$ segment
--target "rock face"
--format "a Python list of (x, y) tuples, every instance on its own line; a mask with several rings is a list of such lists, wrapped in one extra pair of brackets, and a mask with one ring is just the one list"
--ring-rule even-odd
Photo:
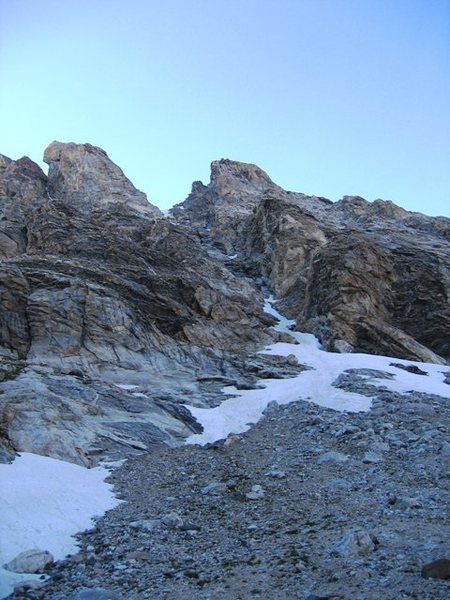
[(10, 449), (35, 452), (84, 464), (94, 464), (100, 455), (145, 450), (162, 443), (174, 444), (197, 427), (181, 404), (187, 402), (201, 404), (209, 400), (203, 388), (209, 379), (242, 381), (242, 356), (274, 338), (267, 327), (273, 321), (262, 312), (260, 294), (247, 282), (236, 277), (220, 263), (210, 258), (188, 230), (170, 222), (151, 206), (101, 150), (88, 145), (52, 143), (44, 155), (50, 166), (48, 180), (39, 167), (26, 158), (17, 161), (1, 158), (0, 233), (1, 270), (0, 283), (0, 333), (1, 379), (0, 412), (5, 438), (5, 456)]
[(44, 160), (49, 166), (49, 175), (48, 194), (70, 206), (86, 212), (114, 206), (119, 208), (126, 205), (128, 212), (132, 210), (137, 213), (156, 216), (161, 214), (159, 210), (148, 202), (145, 194), (136, 189), (123, 173), (120, 168), (111, 161), (103, 150), (89, 144), (81, 144), (53, 142), (49, 145), (44, 154)]
[(338, 351), (363, 351), (425, 361), (444, 362), (450, 358), (448, 335), (450, 324), (450, 271), (449, 248), (450, 220), (443, 217), (433, 218), (405, 211), (391, 202), (379, 200), (370, 203), (359, 197), (346, 197), (334, 204), (322, 198), (287, 192), (275, 185), (264, 172), (252, 165), (223, 160), (212, 164), (210, 185), (195, 184), (187, 200), (173, 209), (173, 216), (180, 222), (194, 228), (206, 246), (236, 256), (233, 265), (236, 270), (258, 278), (282, 299), (283, 308), (297, 321), (297, 328), (315, 333), (327, 349)]
[(16, 451), (29, 451), (91, 466), (104, 456), (115, 458), (178, 443), (199, 427), (182, 404), (205, 406), (218, 404), (222, 385), (251, 386), (261, 377), (281, 377), (301, 368), (267, 356), (251, 355), (278, 337), (270, 327), (274, 320), (263, 312), (261, 288), (280, 296), (285, 311), (296, 319), (298, 328), (316, 333), (327, 348), (339, 351), (355, 350), (437, 362), (449, 358), (449, 220), (409, 213), (391, 203), (347, 197), (335, 205), (326, 199), (285, 192), (256, 166), (224, 160), (212, 163), (210, 184), (194, 183), (189, 197), (166, 218), (131, 183), (103, 150), (90, 145), (52, 143), (45, 152), (49, 177), (27, 157), (14, 161), (0, 155), (0, 459), (7, 460)]
[(241, 246), (244, 240), (244, 236), (246, 220), (260, 200), (269, 193), (283, 194), (283, 190), (274, 184), (266, 173), (255, 165), (243, 163), (222, 159), (211, 164), (211, 180), (209, 185), (205, 186), (199, 181), (193, 183), (191, 193), (184, 203), (173, 208), (172, 213), (180, 223), (184, 223), (198, 232), (202, 239), (211, 240), (215, 246), (224, 252), (233, 254), (236, 248)]

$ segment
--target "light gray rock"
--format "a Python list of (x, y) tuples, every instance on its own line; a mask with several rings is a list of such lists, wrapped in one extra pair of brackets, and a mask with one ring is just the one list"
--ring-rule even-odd
[(249, 500), (260, 500), (264, 498), (265, 494), (265, 492), (262, 486), (258, 485), (253, 485), (250, 491), (245, 494), (245, 497)]
[(422, 508), (423, 504), (418, 498), (406, 497), (402, 497), (398, 499), (395, 505), (398, 509), (404, 510)]
[(47, 583), (47, 581), (33, 580), (26, 580), (21, 582), (14, 587), (14, 593), (26, 593), (27, 591), (36, 590), (42, 589)]
[(161, 522), (159, 519), (143, 519), (145, 520), (132, 521), (129, 525), (130, 529), (137, 531), (148, 532), (152, 532), (160, 526)]
[(177, 512), (172, 512), (165, 515), (161, 518), (161, 522), (169, 529), (175, 529), (183, 525), (183, 520)]
[(69, 596), (68, 600), (124, 600), (121, 594), (117, 592), (112, 590), (108, 590), (104, 588), (93, 588), (91, 589), (85, 588), (75, 592)]
[(367, 555), (375, 549), (375, 545), (372, 536), (366, 531), (360, 530), (351, 532), (345, 535), (334, 548), (333, 552), (344, 557), (354, 557)]
[(350, 460), (348, 456), (340, 452), (334, 451), (330, 451), (321, 455), (318, 460), (318, 464), (344, 464)]
[(343, 479), (332, 479), (328, 481), (327, 481), (326, 485), (327, 489), (335, 491), (348, 491), (352, 488), (351, 483)]
[(225, 484), (227, 483), (217, 482), (211, 482), (211, 483), (204, 487), (201, 491), (202, 495), (207, 495), (218, 496), (223, 494), (227, 492), (229, 487)]
[(18, 573), (41, 573), (54, 562), (54, 556), (49, 552), (44, 550), (34, 549), (30, 549), (22, 552), (4, 566), (7, 570)]
[(286, 473), (283, 471), (279, 469), (274, 468), (264, 474), (266, 475), (264, 476), (274, 479), (283, 479), (286, 477)]
[(362, 462), (368, 464), (376, 464), (381, 462), (384, 460), (382, 455), (379, 453), (373, 451), (369, 451), (364, 454), (364, 455), (362, 459)]
[(450, 457), (450, 442), (444, 441), (443, 442), (440, 449), (440, 453), (445, 457)]

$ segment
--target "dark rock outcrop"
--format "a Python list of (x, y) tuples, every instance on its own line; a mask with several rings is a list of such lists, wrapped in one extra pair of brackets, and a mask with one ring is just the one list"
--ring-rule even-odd
[(229, 377), (232, 383), (242, 379), (243, 368), (236, 359), (274, 339), (267, 327), (272, 321), (262, 312), (260, 295), (248, 283), (232, 275), (223, 265), (210, 258), (189, 231), (169, 221), (138, 192), (102, 150), (86, 145), (52, 143), (44, 157), (50, 165), (48, 180), (39, 167), (26, 158), (15, 162), (2, 158), (0, 242), (3, 257), (0, 274), (0, 350), (6, 375), (0, 386), (0, 411), (3, 433), (16, 450), (30, 451), (92, 465), (105, 452), (134, 448), (141, 451), (161, 442), (172, 444), (190, 433), (196, 425), (180, 405), (185, 401), (202, 404), (209, 395), (200, 393), (204, 377)]
[(282, 306), (297, 322), (298, 328), (315, 333), (328, 349), (339, 351), (362, 351), (425, 361), (444, 362), (450, 358), (448, 335), (450, 327), (450, 257), (449, 248), (450, 220), (443, 217), (433, 218), (417, 213), (409, 213), (391, 202), (379, 200), (370, 203), (359, 197), (346, 197), (334, 204), (322, 198), (287, 192), (275, 185), (264, 172), (252, 165), (223, 160), (212, 164), (210, 185), (195, 184), (187, 200), (173, 209), (174, 218), (196, 230), (211, 253), (224, 252), (237, 255), (228, 264), (236, 270), (259, 278), (282, 299)]

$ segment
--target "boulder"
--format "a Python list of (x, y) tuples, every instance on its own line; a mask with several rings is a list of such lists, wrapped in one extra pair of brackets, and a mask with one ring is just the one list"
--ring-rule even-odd
[(26, 573), (30, 574), (35, 573), (41, 573), (54, 562), (54, 558), (50, 552), (44, 550), (34, 549), (30, 549), (22, 552), (4, 566), (6, 570), (18, 573)]

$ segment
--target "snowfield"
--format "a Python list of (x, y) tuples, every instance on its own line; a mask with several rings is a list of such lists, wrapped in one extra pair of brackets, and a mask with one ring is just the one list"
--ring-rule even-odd
[(39, 579), (41, 575), (19, 574), (4, 570), (3, 565), (25, 550), (34, 549), (48, 550), (57, 559), (62, 559), (68, 554), (74, 554), (78, 552), (76, 540), (71, 536), (91, 527), (93, 518), (116, 506), (119, 502), (112, 493), (112, 486), (103, 481), (110, 474), (106, 468), (100, 467), (89, 469), (70, 463), (28, 453), (21, 453), (12, 464), (0, 464), (0, 598), (4, 598), (12, 592), (15, 585), (26, 580)]
[[(313, 335), (292, 331), (295, 322), (284, 318), (273, 306), (274, 300), (271, 296), (265, 303), (265, 312), (272, 315), (278, 319), (277, 330), (291, 335), (294, 343), (276, 343), (265, 349), (264, 353), (283, 356), (294, 355), (299, 363), (312, 368), (293, 378), (264, 380), (264, 389), (248, 390), (242, 391), (230, 386), (223, 388), (224, 393), (233, 396), (216, 407), (209, 409), (185, 406), (204, 428), (203, 433), (190, 435), (186, 443), (203, 445), (227, 437), (230, 433), (242, 433), (259, 420), (268, 404), (273, 401), (283, 405), (297, 400), (308, 400), (322, 406), (340, 411), (355, 412), (370, 410), (371, 398), (363, 395), (347, 392), (331, 385), (347, 369), (372, 369), (392, 374), (395, 379), (366, 379), (373, 385), (402, 393), (409, 391), (424, 392), (450, 398), (450, 386), (444, 382), (444, 371), (448, 371), (448, 366), (404, 360), (385, 356), (351, 353), (333, 353), (322, 350), (318, 341)], [(418, 366), (427, 376), (417, 375), (390, 365), (393, 361), (398, 364)]]

